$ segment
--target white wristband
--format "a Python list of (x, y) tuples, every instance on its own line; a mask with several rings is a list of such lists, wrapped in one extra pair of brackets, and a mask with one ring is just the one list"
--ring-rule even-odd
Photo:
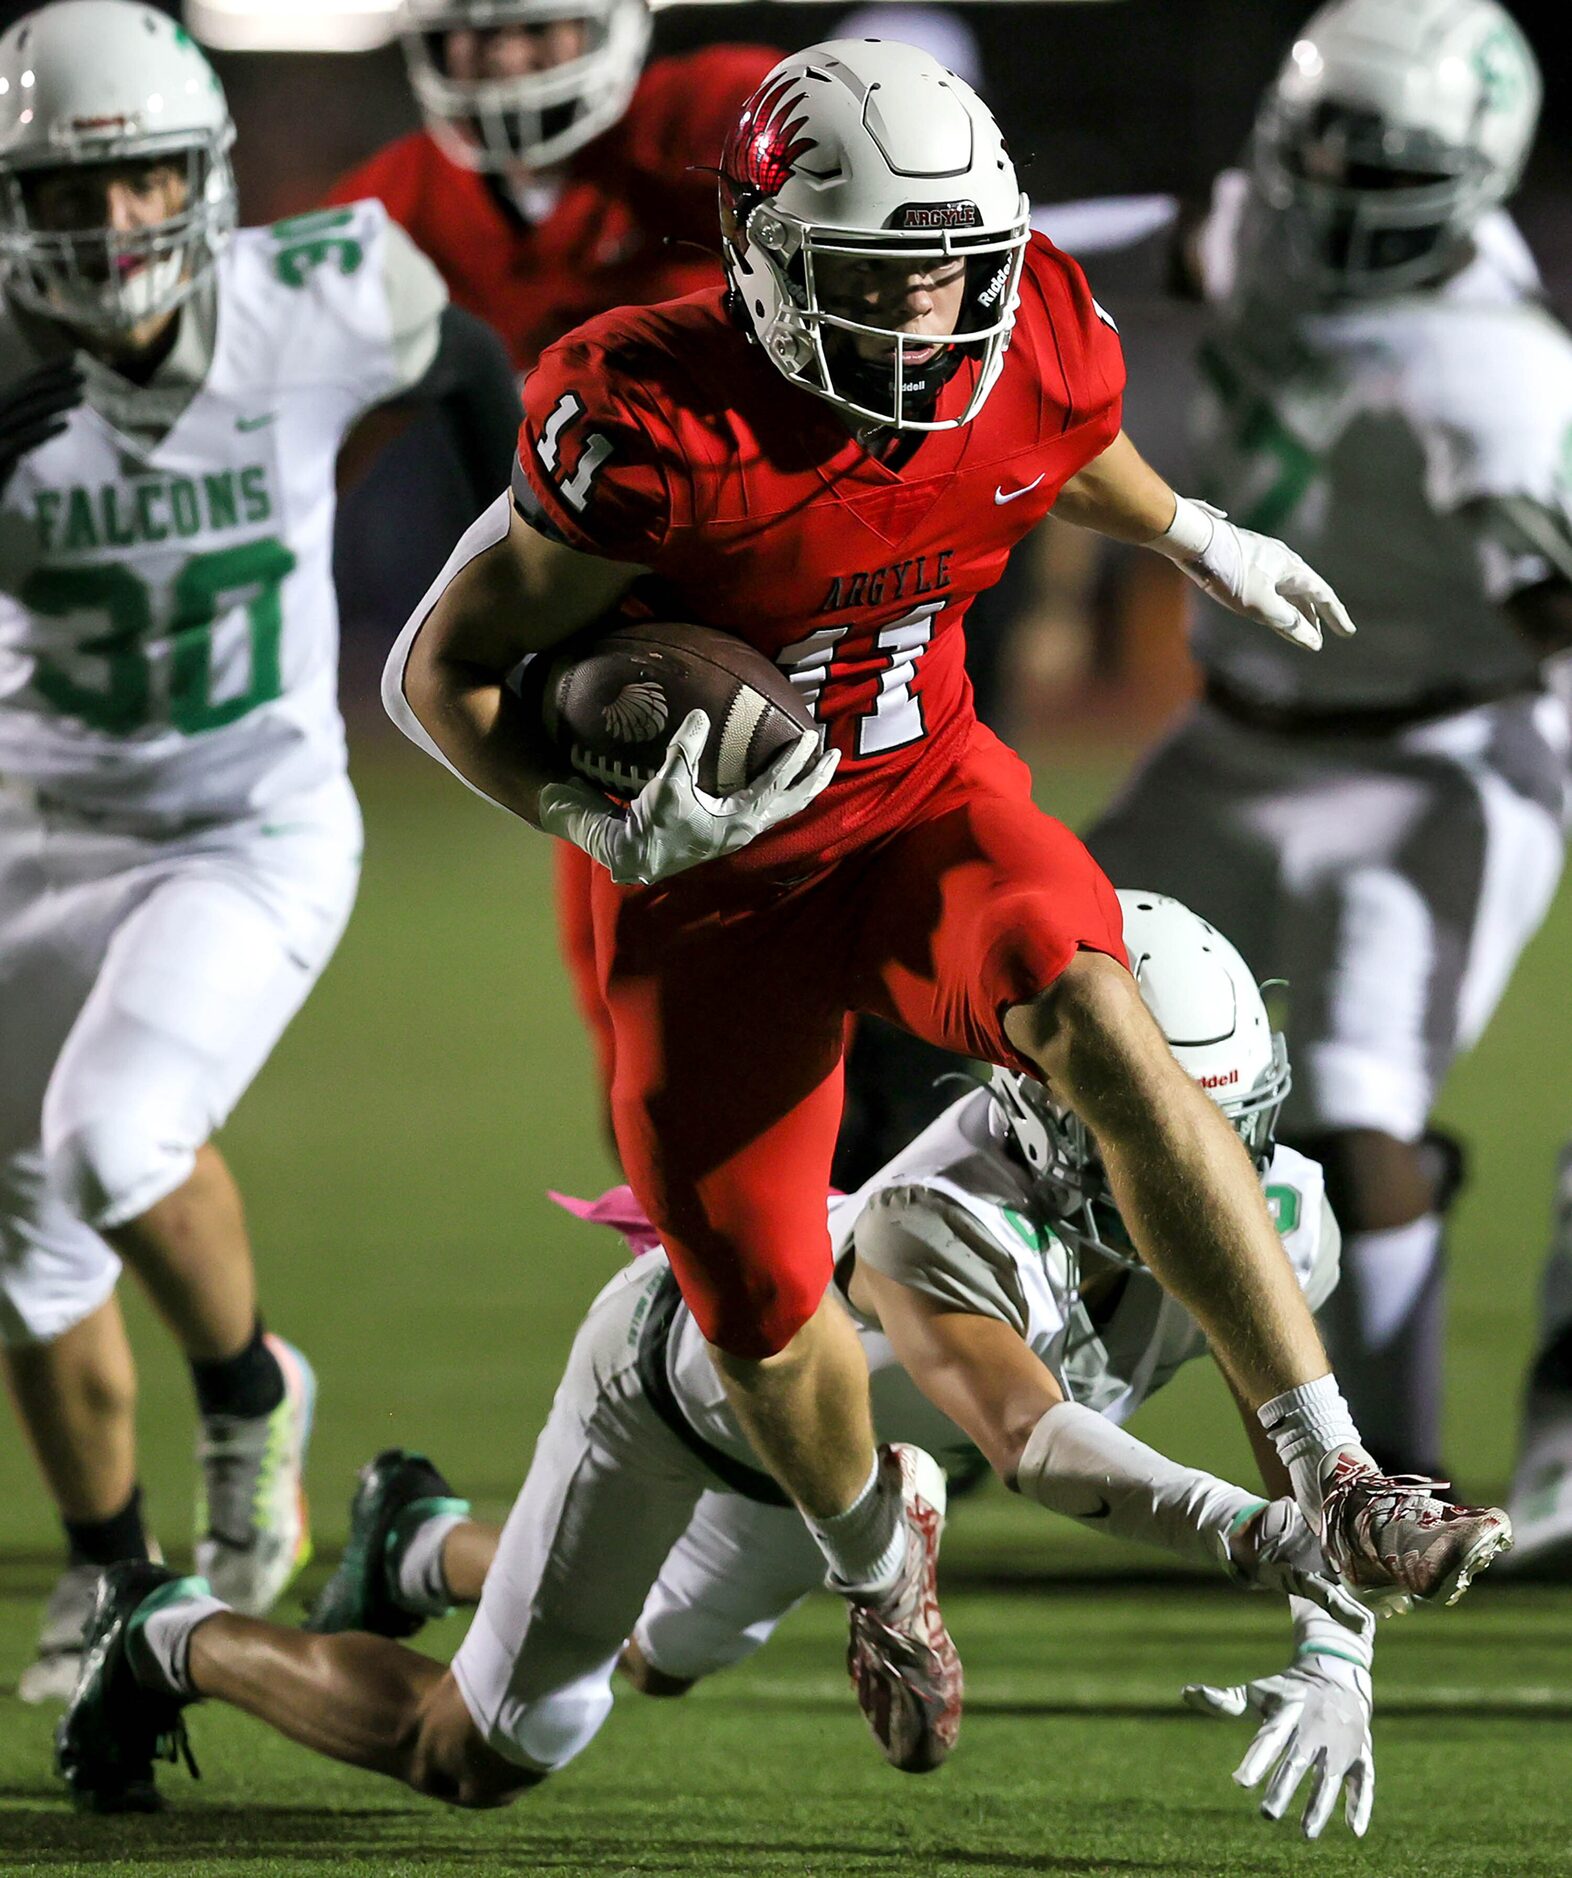
[(1346, 1662), (1368, 1672), (1373, 1660), (1373, 1624), (1362, 1633), (1352, 1630), (1306, 1599), (1294, 1596), (1289, 1599), (1294, 1629), (1296, 1661), (1329, 1658)]
[(1148, 545), (1172, 559), (1187, 562), (1197, 560), (1205, 554), (1212, 542), (1222, 512), (1177, 494), (1175, 514), (1167, 529)]

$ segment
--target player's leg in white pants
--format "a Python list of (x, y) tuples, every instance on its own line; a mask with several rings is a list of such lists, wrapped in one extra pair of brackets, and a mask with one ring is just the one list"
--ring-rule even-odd
[(1572, 1576), (1572, 1147), (1569, 1143), (1560, 1156), (1552, 1215), (1551, 1247), (1541, 1279), (1538, 1340), (1524, 1391), (1523, 1422), (1509, 1507), (1517, 1540), (1511, 1562), (1514, 1571), (1561, 1578)]
[[(251, 823), (222, 824), (155, 838), (48, 810), (14, 789), (0, 800), (0, 1051), (7, 1068), (0, 1104), (0, 1335), (19, 1352), (7, 1361), (19, 1407), (30, 1422), (53, 1416), (56, 1425), (32, 1429), (41, 1456), (69, 1440), (70, 1390), (96, 1386), (79, 1366), (64, 1365), (63, 1334), (95, 1318), (119, 1269), (106, 1238), (133, 1257), (148, 1254), (147, 1285), (194, 1362), (223, 1354), (202, 1342), (203, 1299), (242, 1290), (255, 1322), (249, 1248), (226, 1170), (204, 1143), (229, 1113), (330, 956), (347, 916), (358, 870), (359, 820), (347, 783), (340, 782)], [(216, 1186), (218, 1215), (200, 1203)], [(58, 1495), (61, 1469), (45, 1468)]]
[(616, 1660), (673, 1545), (687, 1528), (710, 1477), (706, 1469), (659, 1418), (645, 1396), (637, 1371), (638, 1333), (653, 1291), (667, 1276), (664, 1260), (648, 1257), (627, 1268), (602, 1292), (580, 1330), (522, 1489), (504, 1527), (468, 1632), (451, 1669), (474, 1727), (489, 1747), (513, 1763), (541, 1773), (563, 1767), (589, 1743), (610, 1711)]
[(1552, 896), (1560, 868), (1565, 716), (1551, 700), (1510, 700), (1382, 738), (1281, 736), (1243, 727), (1204, 706), (1153, 756), (1088, 841), (1116, 884), (1172, 892), (1227, 932), (1259, 975), (1288, 981), (1288, 1032), (1294, 1087), (1281, 1126), (1285, 1138), (1322, 1160), (1343, 1233), (1343, 1282), (1321, 1318), (1338, 1375), (1369, 1447), (1387, 1467), (1433, 1469), (1440, 1453), (1442, 1218), (1453, 1160), (1425, 1137), (1433, 1095), (1456, 1054), (1476, 1041)]
[(741, 1661), (761, 1647), (791, 1610), (824, 1581), (824, 1560), (796, 1509), (762, 1504), (729, 1492), (707, 1491), (666, 1560), (631, 1633), (639, 1659), (668, 1684), (687, 1684)]

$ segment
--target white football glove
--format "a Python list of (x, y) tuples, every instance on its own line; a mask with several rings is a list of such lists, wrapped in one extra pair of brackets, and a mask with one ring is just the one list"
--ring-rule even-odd
[(1341, 636), (1352, 636), (1356, 629), (1341, 601), (1326, 581), (1283, 541), (1234, 526), (1220, 509), (1180, 496), (1170, 527), (1149, 545), (1175, 562), (1206, 593), (1233, 612), (1267, 626), (1294, 643), (1315, 651), (1321, 648), (1324, 627)]
[(1367, 1651), (1376, 1618), (1338, 1578), (1326, 1560), (1319, 1538), (1292, 1498), (1283, 1498), (1264, 1505), (1229, 1535), (1227, 1569), (1234, 1582), (1246, 1589), (1270, 1591), (1303, 1599), (1328, 1615), (1335, 1623), (1361, 1640)]
[(542, 830), (573, 842), (608, 870), (618, 885), (648, 885), (742, 848), (764, 831), (803, 810), (829, 782), (839, 762), (839, 751), (821, 753), (817, 733), (807, 730), (756, 779), (731, 795), (716, 797), (698, 788), (696, 770), (710, 728), (707, 713), (693, 710), (674, 733), (659, 769), (625, 810), (616, 808), (598, 788), (580, 779), (548, 784), (540, 790), (538, 821)]
[(1346, 1822), (1357, 1837), (1366, 1833), (1373, 1805), (1375, 1777), (1370, 1726), (1372, 1703), (1370, 1639), (1354, 1640), (1315, 1609), (1295, 1601), (1296, 1656), (1289, 1669), (1237, 1686), (1189, 1685), (1182, 1691), (1186, 1705), (1215, 1718), (1232, 1719), (1253, 1713), (1260, 1721), (1256, 1736), (1232, 1778), (1244, 1788), (1254, 1788), (1270, 1773), (1259, 1809), (1265, 1818), (1281, 1819), (1307, 1773), (1313, 1776), (1301, 1823), (1305, 1838), (1317, 1839), (1330, 1817), (1340, 1790), (1344, 1792)]

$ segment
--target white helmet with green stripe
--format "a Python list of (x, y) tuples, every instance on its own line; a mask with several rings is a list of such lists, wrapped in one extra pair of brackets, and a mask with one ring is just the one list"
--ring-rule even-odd
[(1444, 275), (1464, 252), (1477, 219), (1516, 188), (1534, 136), (1542, 93), (1538, 64), (1519, 27), (1498, 0), (1330, 0), (1300, 31), (1258, 114), (1252, 141), (1251, 172), (1258, 205), (1275, 224), (1281, 241), (1271, 265), (1287, 268), (1325, 293), (1369, 294), (1411, 288)]
[[(1239, 952), (1219, 931), (1173, 898), (1152, 892), (1120, 889), (1128, 963), (1144, 999), (1183, 1069), (1204, 1088), (1238, 1132), (1259, 1172), (1265, 1173), (1274, 1152), (1276, 1121), (1291, 1084), (1285, 1040), (1272, 1026), (1256, 980)], [(1039, 1182), (1059, 1236), (1077, 1250), (1095, 1252), (1124, 1264), (1139, 1264), (1113, 1202), (1096, 1144), (1079, 1118), (1056, 1103), (1041, 1084), (1015, 1071), (994, 1069), (991, 1089), (1016, 1148)]]
[[(132, 0), (57, 0), (19, 20), (0, 39), (0, 266), (7, 295), (23, 306), (89, 334), (123, 333), (180, 304), (208, 273), (236, 221), (236, 193), (228, 156), (235, 131), (217, 75), (185, 30), (166, 14)], [(184, 176), (183, 200), (176, 212), (149, 225), (121, 229), (85, 218), (39, 216), (41, 190), (59, 172), (113, 164), (168, 163)]]

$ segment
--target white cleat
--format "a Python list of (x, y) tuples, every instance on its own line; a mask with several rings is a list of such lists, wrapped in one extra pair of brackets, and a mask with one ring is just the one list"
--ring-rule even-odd
[(908, 1542), (899, 1578), (879, 1599), (849, 1596), (848, 1670), (863, 1714), (887, 1761), (902, 1772), (923, 1773), (938, 1767), (955, 1747), (964, 1695), (962, 1667), (938, 1605), (936, 1570), (946, 1510), (946, 1485), (943, 1471), (927, 1452), (903, 1443), (879, 1448), (880, 1471), (901, 1493)]
[(201, 1473), (196, 1522), (195, 1570), (210, 1582), (213, 1594), (243, 1614), (261, 1616), (269, 1610), (312, 1555), (303, 1469), (312, 1429), (316, 1389), (314, 1373), (300, 1350), (271, 1333), (265, 1339), (284, 1373), (285, 1395), (273, 1413), (258, 1418), (210, 1417), (203, 1420), (196, 1450)]
[(102, 1568), (96, 1564), (69, 1566), (56, 1582), (47, 1602), (38, 1642), (36, 1660), (21, 1673), (16, 1690), (21, 1701), (34, 1705), (66, 1701), (73, 1692), (82, 1659), (84, 1639), (93, 1611)]

